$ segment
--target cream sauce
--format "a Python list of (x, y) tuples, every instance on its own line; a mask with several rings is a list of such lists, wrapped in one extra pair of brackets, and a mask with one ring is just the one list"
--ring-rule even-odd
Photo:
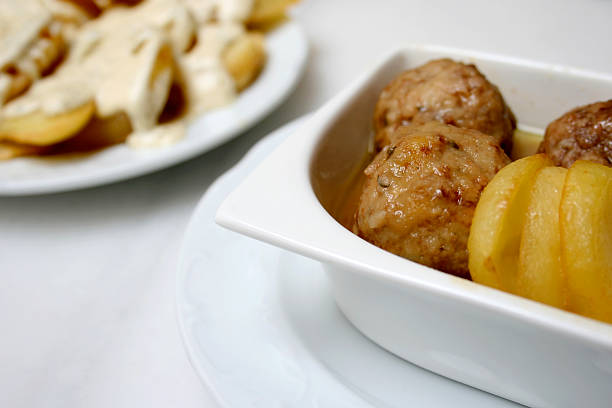
[[(182, 138), (185, 133), (185, 123), (172, 123), (158, 126), (158, 118), (166, 103), (172, 83), (180, 83), (188, 100), (188, 111), (185, 117), (190, 118), (208, 110), (231, 103), (236, 97), (235, 82), (223, 65), (221, 57), (226, 46), (246, 31), (242, 25), (233, 21), (247, 19), (252, 7), (252, 0), (202, 0), (198, 1), (148, 0), (135, 7), (115, 7), (83, 25), (78, 31), (67, 58), (53, 74), (38, 81), (23, 95), (9, 102), (0, 113), (4, 117), (19, 116), (38, 111), (53, 115), (69, 112), (95, 99), (98, 116), (107, 118), (122, 111), (128, 115), (134, 132), (126, 139), (129, 145), (135, 147), (165, 146)], [(29, 21), (27, 30), (19, 31), (17, 40), (12, 40), (12, 48), (0, 54), (0, 59), (10, 60), (31, 48), (31, 43), (47, 20), (42, 20), (35, 24)], [(208, 22), (215, 14), (220, 18), (218, 23)], [(0, 77), (0, 92), (3, 83)]]
[[(31, 1), (22, 1), (16, 2), (9, 0), (0, 0), (0, 72), (10, 68), (14, 68), (26, 75), (30, 81), (40, 77), (40, 72), (34, 58), (40, 58), (46, 44), (41, 42), (40, 33), (49, 26), (52, 20), (51, 12), (41, 8), (37, 2)], [(14, 78), (6, 73), (0, 73), (0, 106), (10, 97)]]
[(249, 16), (253, 8), (254, 0), (241, 0), (221, 1), (217, 1), (218, 12), (217, 16), (220, 21), (245, 21)]
[(88, 13), (74, 4), (63, 0), (40, 0), (40, 3), (54, 16), (63, 21), (78, 24), (85, 23), (89, 18)]
[(217, 11), (217, 4), (218, 0), (180, 0), (180, 3), (184, 4), (188, 8), (192, 14), (198, 26), (208, 23), (215, 18)]
[(22, 1), (2, 0), (0, 3), (0, 68), (4, 68), (6, 65), (15, 63), (28, 52), (29, 48), (39, 37), (39, 33), (50, 23), (52, 18), (51, 13), (41, 8), (37, 8), (35, 3), (28, 1)]
[(203, 24), (215, 19), (222, 22), (243, 22), (247, 20), (253, 10), (254, 4), (254, 0), (181, 0), (185, 4), (191, 9), (198, 24)]
[(186, 127), (184, 121), (170, 123), (156, 126), (156, 127), (147, 131), (136, 131), (131, 133), (125, 142), (131, 147), (136, 148), (145, 148), (162, 147), (171, 145), (182, 139), (186, 131)]
[(0, 113), (0, 118), (7, 118), (23, 116), (37, 111), (41, 111), (50, 116), (57, 115), (71, 111), (84, 105), (92, 100), (93, 91), (91, 90), (90, 83), (75, 78), (73, 81), (49, 80), (45, 79), (38, 81), (30, 88), (26, 94), (8, 103)]
[(236, 91), (233, 79), (223, 66), (221, 59), (221, 53), (229, 43), (244, 33), (244, 28), (238, 23), (220, 23), (203, 26), (198, 33), (198, 42), (191, 51), (182, 61), (182, 67), (186, 74), (188, 96), (192, 105), (192, 115), (228, 104), (236, 98)]

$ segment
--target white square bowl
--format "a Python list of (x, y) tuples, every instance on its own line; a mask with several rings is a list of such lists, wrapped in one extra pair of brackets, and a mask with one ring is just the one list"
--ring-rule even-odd
[(338, 305), (353, 324), (370, 339), (406, 360), (447, 377), (523, 404), (541, 407), (610, 406), (612, 402), (612, 326), (509, 294), (440, 272), (389, 253), (357, 237), (336, 221), (339, 203), (371, 143), (371, 120), (375, 103), (384, 85), (400, 72), (435, 58), (446, 57), (473, 63), (498, 87), (519, 120), (519, 125), (540, 128), (573, 107), (612, 97), (612, 76), (493, 55), (429, 46), (414, 46), (394, 52), (316, 112), (306, 124), (280, 146), (227, 198), (218, 211), (216, 220), (220, 224), (238, 232), (321, 261), (329, 273)]

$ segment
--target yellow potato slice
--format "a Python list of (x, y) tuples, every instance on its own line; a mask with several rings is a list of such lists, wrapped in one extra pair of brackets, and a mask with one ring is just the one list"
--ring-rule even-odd
[(519, 265), (517, 277), (517, 294), (537, 301), (561, 308), (566, 307), (565, 282), (561, 265), (561, 254), (559, 212), (560, 203), (567, 170), (561, 167), (544, 167), (537, 172), (529, 197), (529, 201), (520, 243), (519, 260)]
[(257, 77), (264, 65), (266, 59), (264, 44), (264, 38), (262, 34), (251, 32), (241, 36), (228, 45), (228, 47), (223, 51), (222, 58), (223, 64), (234, 80), (238, 91), (242, 90), (249, 86)]
[(511, 156), (510, 154), (512, 160), (517, 160), (537, 153), (538, 148), (543, 139), (543, 135), (537, 133), (519, 129), (515, 129), (513, 136), (513, 142)]
[(5, 72), (0, 72), (0, 106), (24, 93), (31, 85), (33, 81), (30, 77), (20, 72), (16, 72), (9, 74)]
[(95, 105), (93, 101), (89, 101), (83, 105), (64, 113), (53, 115), (47, 114), (41, 111), (37, 111), (19, 116), (12, 116), (0, 118), (0, 140), (7, 140), (16, 143), (40, 146), (45, 146), (57, 143), (68, 138), (76, 133), (88, 123), (95, 110)]
[(518, 267), (518, 259), (520, 240), (530, 192), (533, 182), (535, 173), (543, 167), (551, 166), (552, 162), (544, 155), (533, 155), (514, 162), (500, 170), (485, 188), (482, 193), (474, 214), (468, 241), (469, 261), (469, 270), (474, 281), (489, 286), (514, 293), (516, 292), (516, 278)]
[(44, 152), (45, 155), (53, 155), (75, 153), (83, 153), (90, 152), (117, 144), (125, 142), (126, 138), (132, 131), (130, 121), (126, 114), (122, 112), (104, 118), (96, 116), (82, 129), (72, 137), (62, 142), (49, 147)]
[(0, 141), (0, 160), (7, 160), (18, 157), (24, 156), (37, 155), (41, 153), (45, 148), (37, 146), (24, 145), (7, 142)]
[(568, 171), (560, 205), (561, 257), (563, 267), (567, 276), (568, 297), (570, 310), (597, 319), (612, 323), (612, 168), (596, 163), (584, 161), (576, 161)]
[(249, 17), (247, 23), (254, 25), (264, 24), (268, 24), (275, 21), (283, 19), (288, 8), (300, 0), (254, 0), (253, 8)]

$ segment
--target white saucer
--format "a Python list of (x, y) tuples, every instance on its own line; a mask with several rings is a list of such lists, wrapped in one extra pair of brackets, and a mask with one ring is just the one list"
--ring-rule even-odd
[(223, 407), (352, 407), (491, 407), (516, 406), (510, 402), (437, 375), (409, 363), (383, 350), (360, 334), (344, 317), (335, 305), (327, 278), (319, 263), (223, 229), (214, 223), (213, 218), (217, 208), (228, 193), (276, 146), (301, 123), (301, 119), (278, 130), (257, 144), (240, 163), (213, 184), (197, 206), (186, 233), (181, 253), (177, 284), (177, 301), (179, 325), (193, 366)]
[(267, 62), (258, 79), (229, 106), (207, 113), (189, 125), (187, 137), (173, 145), (155, 149), (132, 149), (123, 144), (111, 147), (89, 155), (66, 158), (19, 158), (0, 163), (0, 196), (12, 196), (51, 193), (72, 190), (105, 184), (138, 176), (162, 169), (189, 159), (209, 150), (239, 135), (273, 110), (287, 97), (297, 84), (306, 62), (308, 50), (307, 38), (298, 23), (289, 21), (266, 35)]

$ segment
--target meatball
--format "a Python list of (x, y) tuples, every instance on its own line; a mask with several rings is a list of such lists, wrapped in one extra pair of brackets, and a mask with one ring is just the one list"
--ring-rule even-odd
[(569, 167), (577, 160), (589, 160), (612, 167), (612, 100), (604, 102), (599, 102), (573, 109), (548, 125), (544, 138), (539, 147), (538, 152), (547, 154), (557, 166)]
[(457, 276), (469, 278), (467, 242), (474, 210), (483, 189), (496, 173), (510, 161), (495, 139), (478, 131), (431, 122), (421, 126), (398, 127), (394, 136), (395, 144), (384, 147), (365, 170), (365, 180), (355, 217), (354, 232), (371, 243), (400, 256)]
[(403, 72), (384, 88), (375, 107), (374, 118), (375, 142), (379, 150), (386, 145), (391, 143), (396, 128), (401, 125), (418, 125), (433, 121), (473, 129), (492, 136), (509, 153), (511, 149), (513, 131), (516, 126), (514, 115), (508, 107), (497, 87), (489, 82), (474, 65), (466, 65), (446, 58), (429, 62), (417, 68)]

